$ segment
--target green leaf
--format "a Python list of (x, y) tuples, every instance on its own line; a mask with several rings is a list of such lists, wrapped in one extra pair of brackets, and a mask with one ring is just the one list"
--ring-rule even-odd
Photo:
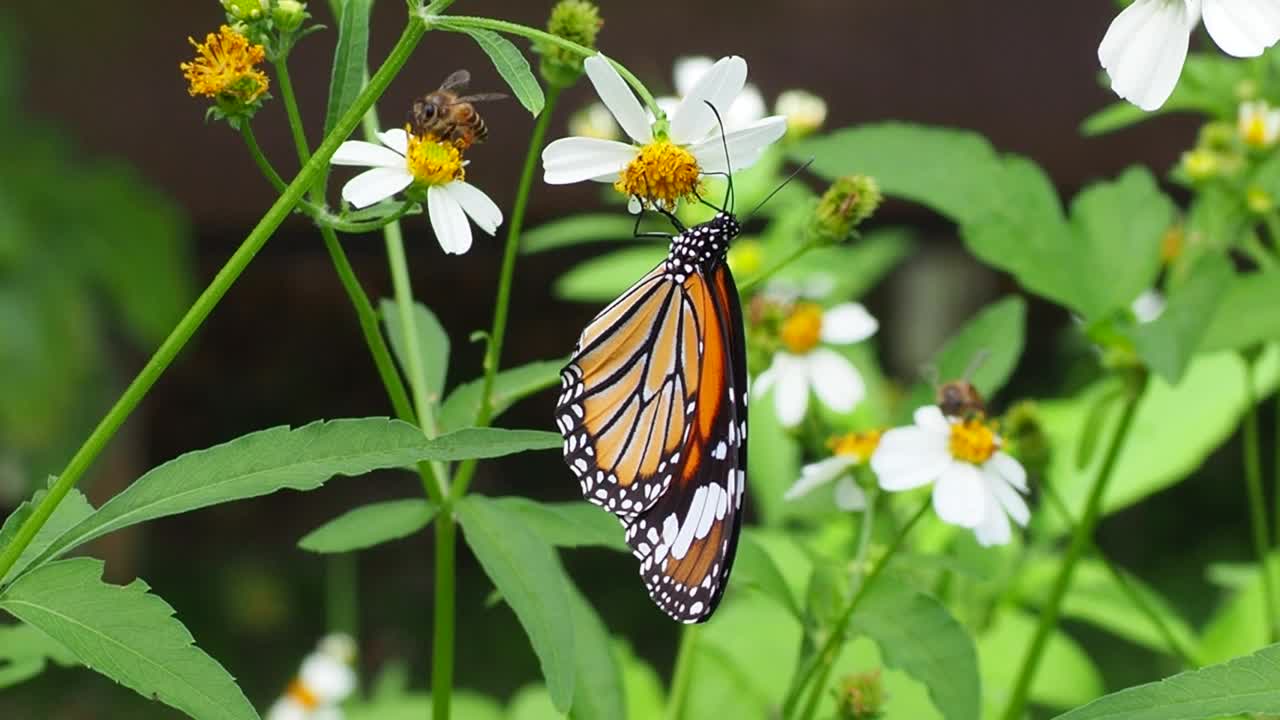
[(1091, 136), (1103, 134), (1166, 114), (1178, 112), (1193, 112), (1223, 119), (1234, 119), (1239, 100), (1234, 91), (1251, 71), (1249, 63), (1240, 63), (1214, 53), (1190, 53), (1187, 58), (1178, 83), (1169, 99), (1155, 112), (1146, 112), (1127, 102), (1118, 102), (1098, 112), (1086, 119), (1082, 126), (1082, 133)]
[(733, 567), (732, 576), (737, 586), (747, 585), (755, 588), (765, 595), (777, 601), (798, 620), (802, 619), (802, 613), (787, 583), (773, 558), (763, 546), (756, 540), (753, 532), (749, 530), (741, 534)]
[(635, 239), (635, 220), (612, 214), (579, 214), (545, 223), (524, 233), (521, 239), (521, 252), (527, 254), (536, 253), (588, 243)]
[(70, 666), (78, 663), (76, 657), (62, 645), (34, 627), (26, 624), (0, 625), (0, 689), (15, 685), (40, 674), (45, 668), (49, 660), (63, 666)]
[(540, 662), (555, 707), (563, 712), (568, 710), (575, 695), (576, 648), (572, 613), (566, 611), (571, 601), (568, 581), (552, 547), (532, 530), (519, 515), (482, 496), (468, 495), (458, 503), (457, 512), (467, 542), (480, 564), (520, 621)]
[(22, 576), (0, 596), (0, 607), (58, 641), (87, 666), (146, 697), (154, 698), (198, 720), (257, 720), (258, 716), (227, 670), (197, 647), (186, 628), (173, 615), (173, 609), (157, 596), (148, 593), (148, 586), (139, 579), (124, 587), (106, 584), (100, 579), (103, 563), (96, 559), (79, 558), (49, 563)]
[(583, 501), (563, 502), (559, 503), (541, 502), (518, 496), (488, 498), (489, 503), (512, 515), (516, 516), (544, 541), (556, 547), (601, 547), (630, 553), (630, 549), (625, 542), (623, 529), (612, 514), (594, 505)]
[[(0, 587), (8, 580), (18, 576), (39, 557), (66, 531), (84, 520), (94, 512), (94, 508), (78, 490), (72, 489), (55, 508), (47, 521), (37, 532), (34, 538), (7, 573), (0, 577)], [(47, 489), (36, 492), (31, 500), (23, 502), (6, 520), (0, 531), (0, 548), (7, 547), (13, 540), (21, 526), (47, 494)]]
[(575, 683), (570, 717), (574, 720), (614, 720), (626, 717), (626, 711), (621, 668), (613, 649), (609, 633), (601, 618), (580, 591), (571, 583), (566, 583), (571, 599), (575, 654)]
[(1130, 331), (1139, 355), (1153, 371), (1172, 384), (1179, 382), (1191, 358), (1199, 347), (1223, 293), (1235, 277), (1230, 262), (1222, 255), (1210, 254), (1204, 256), (1196, 265), (1188, 279), (1170, 295), (1164, 311), (1154, 321), (1134, 326)]
[[(997, 610), (988, 626), (977, 641), (982, 677), (984, 702), (987, 717), (999, 717), (1015, 684), (1021, 661), (1037, 628), (1037, 618), (1020, 610), (1004, 608)], [(1029, 697), (1034, 702), (1055, 708), (1065, 708), (1091, 700), (1103, 692), (1102, 678), (1087, 653), (1064, 632), (1056, 630), (1049, 635), (1039, 667), (1030, 689)]]
[(903, 671), (922, 682), (928, 689), (934, 705), (947, 720), (978, 720), (980, 713), (981, 682), (978, 673), (978, 661), (973, 642), (963, 626), (950, 615), (944, 606), (932, 597), (916, 591), (903, 583), (893, 582), (886, 578), (874, 585), (860, 604), (850, 623), (853, 632), (868, 636), (879, 646), (886, 665)]
[(1125, 689), (1100, 698), (1080, 708), (1059, 716), (1054, 720), (1206, 720), (1228, 715), (1280, 712), (1280, 645), (1272, 645), (1252, 654), (1228, 662), (1178, 674), (1160, 681)]
[(1237, 276), (1232, 280), (1221, 299), (1206, 329), (1199, 350), (1204, 351), (1223, 349), (1246, 349), (1263, 342), (1280, 339), (1280, 270), (1269, 271)]
[(373, 0), (344, 0), (338, 24), (338, 36), (332, 68), (328, 101), (324, 125), (324, 135), (328, 135), (335, 126), (339, 117), (351, 106), (364, 85), (368, 62), (369, 19)]
[(761, 522), (768, 527), (778, 526), (790, 515), (796, 512), (798, 506), (783, 499), (785, 492), (799, 476), (801, 467), (801, 448), (797, 440), (779, 421), (775, 407), (776, 386), (760, 398), (752, 398), (748, 406), (750, 438), (748, 445), (748, 466), (751, 470), (749, 493), (761, 516)]
[(508, 40), (495, 32), (483, 29), (469, 28), (465, 30), (489, 57), (495, 68), (506, 82), (522, 105), (535, 117), (541, 113), (545, 105), (545, 98), (541, 87), (533, 73), (528, 61), (516, 46)]
[(209, 449), (188, 453), (151, 470), (92, 514), (61, 535), (42, 556), (48, 559), (95, 538), (124, 527), (225, 502), (260, 496), (283, 489), (312, 490), (334, 475), (359, 475), (378, 469), (407, 466), (423, 460), (453, 461), (494, 457), (530, 449), (560, 447), (561, 437), (553, 432), (466, 428), (428, 441), (417, 427), (399, 421), (375, 418), (314, 423), (295, 430), (283, 427), (260, 431)]
[[(937, 382), (942, 383), (965, 378), (967, 373), (972, 374), (968, 379), (987, 400), (1002, 388), (1015, 369), (1023, 351), (1025, 335), (1026, 302), (1018, 296), (1011, 296), (985, 307), (955, 333), (933, 357), (930, 364), (937, 371)], [(937, 391), (930, 382), (918, 382), (902, 409), (908, 415), (918, 407), (934, 403)]]
[(409, 536), (428, 525), (439, 509), (423, 499), (414, 498), (373, 503), (349, 511), (304, 536), (298, 543), (299, 548), (318, 553), (339, 553), (368, 548)]
[[(1271, 616), (1258, 563), (1251, 563), (1235, 569), (1233, 581), (1236, 586), (1225, 597), (1206, 622), (1201, 634), (1200, 659), (1205, 663), (1223, 662), (1240, 655), (1246, 654), (1271, 641), (1272, 627), (1268, 620)], [(1280, 570), (1280, 557), (1273, 553), (1268, 559), (1273, 579)], [(1225, 569), (1211, 567), (1209, 571), (1221, 574)]]
[(557, 279), (553, 288), (554, 294), (561, 299), (591, 303), (611, 301), (664, 260), (667, 253), (667, 249), (652, 243), (640, 246), (621, 250), (580, 263)]
[[(558, 360), (541, 361), (499, 372), (495, 376), (491, 394), (492, 420), (521, 399), (557, 384), (560, 372), (567, 362), (567, 358)], [(483, 387), (483, 377), (456, 387), (447, 397), (441, 407), (438, 419), (441, 430), (445, 432), (472, 424), (478, 414)]]
[[(343, 704), (343, 717), (347, 720), (421, 720), (432, 717), (432, 702), (430, 694), (411, 692), (385, 697), (375, 697), (366, 701), (356, 699)], [(463, 690), (453, 690), (450, 699), (452, 717), (462, 720), (504, 720), (505, 716), (502, 707), (496, 700), (476, 693)]]
[[(429, 399), (437, 401), (442, 397), (448, 366), (450, 343), (448, 335), (433, 312), (420, 302), (415, 302), (412, 315), (421, 362), (422, 376), (418, 378), (408, 377), (413, 384), (425, 387)], [(398, 306), (394, 300), (384, 299), (380, 304), (380, 314), (387, 332), (393, 353), (406, 377), (410, 376), (408, 349)]]

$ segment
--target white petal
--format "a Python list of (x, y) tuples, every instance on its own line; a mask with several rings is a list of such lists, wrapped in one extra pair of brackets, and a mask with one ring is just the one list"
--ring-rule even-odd
[(692, 143), (706, 138), (717, 126), (716, 114), (707, 105), (708, 101), (723, 118), (733, 101), (742, 90), (747, 76), (747, 64), (740, 56), (722, 57), (703, 75), (689, 92), (684, 94), (683, 99), (671, 118), (670, 134), (673, 140), (680, 144)]
[(821, 340), (825, 342), (835, 344), (847, 344), (862, 341), (872, 336), (878, 330), (878, 321), (859, 303), (842, 303), (825, 311), (822, 318)]
[(406, 161), (405, 156), (385, 147), (372, 143), (361, 141), (345, 141), (339, 147), (331, 158), (330, 163), (334, 165), (394, 168), (406, 169)]
[(820, 400), (831, 409), (840, 412), (849, 412), (865, 397), (866, 388), (858, 372), (848, 360), (836, 352), (828, 348), (816, 348), (806, 358), (811, 383)]
[(442, 186), (433, 186), (428, 189), (428, 208), (431, 224), (441, 247), (447, 254), (462, 254), (468, 251), (472, 242), (472, 232), (466, 215), (456, 199)]
[(678, 58), (674, 65), (674, 79), (676, 93), (681, 96), (687, 95), (692, 92), (697, 83), (713, 66), (715, 62), (712, 58), (705, 56), (689, 56)]
[(1099, 47), (1098, 54), (1101, 65), (1111, 78), (1113, 91), (1148, 112), (1159, 108), (1168, 98), (1176, 84), (1186, 57), (1190, 35), (1196, 19), (1183, 0), (1138, 0), (1119, 14), (1110, 26)]
[(870, 465), (877, 476), (881, 487), (889, 491), (904, 491), (927, 484), (937, 478), (953, 461), (947, 448), (946, 439), (919, 427), (904, 427), (889, 430), (882, 437), (870, 460)]
[(983, 520), (974, 530), (978, 543), (984, 547), (1007, 544), (1011, 540), (1012, 534), (1008, 518), (993, 498), (988, 498), (988, 505)]
[(1028, 492), (1025, 469), (1016, 459), (1003, 452), (996, 452), (985, 465), (995, 472), (1007, 482), (1022, 493)]
[(995, 512), (1008, 515), (1020, 525), (1025, 526), (1030, 519), (1030, 511), (1024, 499), (1002, 476), (988, 466), (983, 469), (984, 481), (987, 486), (989, 495), (999, 503), (995, 507)]
[(631, 196), (628, 200), (627, 208), (629, 213), (633, 215), (639, 214), (643, 208), (641, 201), (636, 196)]
[(585, 71), (601, 99), (625, 132), (638, 143), (645, 144), (652, 140), (652, 132), (645, 110), (625, 81), (609, 61), (601, 53), (584, 60)]
[(793, 500), (807, 494), (815, 488), (828, 483), (849, 469), (855, 462), (853, 458), (844, 456), (834, 456), (824, 460), (804, 466), (801, 471), (801, 476), (784, 494), (784, 500)]
[(408, 151), (408, 133), (402, 128), (394, 128), (377, 134), (380, 141), (389, 148), (402, 155), (407, 155)]
[(1217, 45), (1226, 53), (1238, 57), (1256, 57), (1280, 40), (1280, 0), (1203, 0), (1203, 19), (1206, 29)]
[(988, 495), (978, 469), (972, 465), (962, 462), (953, 462), (943, 472), (935, 485), (933, 495), (933, 505), (939, 517), (946, 522), (966, 528), (976, 528), (985, 518)]
[(361, 208), (369, 206), (394, 195), (410, 185), (414, 178), (402, 164), (399, 168), (376, 167), (359, 174), (347, 182), (343, 187), (341, 193), (342, 197), (354, 207)]
[(845, 475), (837, 481), (835, 489), (835, 504), (842, 511), (858, 511), (866, 509), (868, 503), (865, 491), (858, 486), (851, 475)]
[(951, 432), (951, 426), (939, 407), (935, 405), (919, 407), (913, 414), (913, 420), (918, 427), (922, 428), (948, 439)]
[(489, 235), (493, 235), (503, 220), (502, 212), (498, 207), (485, 193), (474, 186), (462, 181), (455, 181), (442, 187), (476, 224)]
[(544, 167), (544, 181), (549, 184), (570, 184), (608, 175), (617, 176), (636, 155), (635, 147), (620, 142), (582, 137), (569, 137), (559, 139), (549, 144), (541, 153)]
[(766, 394), (769, 388), (773, 386), (777, 378), (777, 373), (773, 364), (769, 368), (759, 374), (751, 385), (750, 390), (752, 398), (761, 397)]
[(746, 127), (763, 119), (766, 114), (766, 104), (762, 95), (757, 87), (748, 83), (733, 102), (724, 118), (727, 130), (733, 130)]
[(704, 173), (729, 171), (725, 158), (725, 146), (727, 145), (732, 170), (736, 172), (753, 164), (768, 146), (782, 138), (786, 132), (786, 119), (781, 116), (772, 116), (746, 127), (727, 132), (722, 142), (719, 133), (694, 144), (689, 148)]
[(777, 376), (775, 392), (775, 408), (780, 422), (786, 427), (794, 427), (802, 421), (807, 410), (809, 391), (809, 382), (805, 364), (798, 359), (779, 352), (774, 361), (775, 372)]

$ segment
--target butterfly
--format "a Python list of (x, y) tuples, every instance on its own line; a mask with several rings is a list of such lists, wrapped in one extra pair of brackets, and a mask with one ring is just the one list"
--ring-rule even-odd
[(563, 453), (587, 500), (615, 514), (625, 528), (625, 540), (640, 563), (639, 572), (651, 598), (670, 617), (683, 623), (703, 623), (715, 610), (726, 587), (739, 536), (747, 465), (747, 372), (743, 318), (738, 291), (726, 259), (729, 244), (743, 229), (732, 210), (732, 176), (725, 206), (709, 221), (685, 228), (673, 214), (659, 208), (675, 226), (667, 258), (602, 311), (586, 326), (561, 377), (562, 389), (556, 408), (556, 423), (565, 440)]

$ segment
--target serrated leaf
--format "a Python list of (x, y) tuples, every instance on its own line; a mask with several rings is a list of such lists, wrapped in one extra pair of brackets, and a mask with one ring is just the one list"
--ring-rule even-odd
[(1160, 681), (1126, 689), (1100, 698), (1082, 707), (1059, 716), (1054, 720), (1205, 720), (1229, 715), (1280, 712), (1280, 645), (1271, 645), (1253, 654), (1224, 663), (1182, 673)]
[(138, 579), (124, 587), (106, 584), (101, 579), (103, 563), (96, 559), (79, 558), (49, 563), (22, 576), (0, 596), (0, 607), (58, 641), (87, 666), (148, 698), (153, 698), (178, 709), (198, 720), (257, 720), (258, 715), (228, 672), (198, 647), (185, 627), (173, 615), (173, 609), (159, 597), (149, 593), (147, 584)]
[(1237, 276), (1232, 280), (1218, 305), (1205, 331), (1199, 350), (1204, 351), (1223, 349), (1247, 349), (1260, 343), (1280, 339), (1280, 269)]
[(507, 83), (518, 100), (535, 117), (541, 113), (545, 105), (545, 97), (528, 61), (518, 48), (508, 40), (495, 32), (483, 29), (468, 28), (464, 31), (474, 39), (481, 48), (489, 57), (495, 68)]
[(421, 364), (421, 377), (411, 377), (408, 348), (398, 305), (394, 300), (385, 299), (380, 302), (380, 314), (389, 338), (392, 350), (402, 370), (414, 386), (424, 386), (429, 399), (436, 401), (443, 397), (450, 350), (450, 339), (434, 313), (420, 302), (415, 302), (412, 313), (413, 329), (416, 335)]
[(591, 303), (612, 301), (628, 288), (665, 259), (668, 250), (655, 244), (648, 244), (617, 251), (580, 263), (558, 278), (553, 287), (554, 294), (561, 299)]
[(623, 536), (623, 529), (612, 514), (594, 505), (583, 501), (563, 502), (539, 502), (519, 496), (507, 496), (498, 498), (489, 498), (488, 502), (499, 507), (505, 512), (518, 516), (529, 528), (546, 542), (557, 547), (601, 547), (630, 553)]
[[(0, 577), (0, 586), (10, 579), (18, 576), (39, 557), (66, 531), (84, 520), (94, 512), (94, 508), (80, 492), (73, 488), (55, 508), (49, 518), (36, 534), (30, 543), (7, 573)], [(39, 490), (30, 501), (23, 502), (6, 520), (0, 531), (0, 548), (7, 547), (34, 509), (47, 494), (48, 490)]]
[(572, 614), (565, 611), (571, 601), (567, 578), (551, 545), (537, 535), (518, 515), (483, 496), (468, 495), (458, 503), (457, 512), (467, 542), (480, 564), (522, 624), (538, 659), (555, 707), (564, 713), (569, 709), (575, 694), (575, 640)]
[(373, 503), (349, 511), (304, 536), (298, 543), (299, 548), (318, 553), (338, 553), (364, 549), (409, 536), (428, 525), (439, 509), (425, 500), (414, 498)]
[(925, 685), (936, 708), (948, 720), (978, 720), (981, 709), (981, 683), (978, 673), (978, 661), (973, 642), (963, 626), (951, 616), (943, 605), (933, 598), (910, 588), (905, 584), (884, 578), (870, 589), (850, 621), (851, 631), (870, 637), (879, 647), (886, 665), (904, 671)]
[(525, 232), (521, 239), (521, 253), (530, 254), (590, 243), (633, 239), (635, 232), (635, 220), (612, 214), (580, 214), (545, 223)]
[(359, 475), (378, 469), (407, 466), (423, 460), (453, 461), (494, 457), (537, 448), (559, 448), (562, 438), (555, 432), (468, 428), (429, 440), (413, 425), (395, 420), (374, 418), (317, 422), (295, 430), (283, 427), (252, 433), (219, 446), (189, 453), (151, 470), (88, 517), (61, 535), (42, 556), (46, 560), (94, 538), (127, 526), (220, 503), (260, 496), (283, 489), (312, 490), (336, 475)]
[(373, 0), (344, 0), (338, 22), (338, 36), (331, 73), (329, 94), (324, 125), (324, 135), (328, 135), (344, 112), (351, 106), (363, 87), (367, 70), (369, 23)]
[[(568, 359), (559, 359), (538, 362), (499, 372), (495, 376), (491, 394), (492, 420), (521, 399), (558, 383), (560, 373)], [(472, 424), (478, 414), (483, 387), (483, 377), (458, 386), (448, 395), (439, 412), (438, 420), (441, 430), (445, 432)]]
[(1186, 281), (1171, 294), (1164, 310), (1155, 320), (1134, 326), (1129, 330), (1139, 355), (1152, 370), (1171, 384), (1178, 384), (1192, 357), (1198, 349), (1225, 290), (1235, 277), (1229, 260), (1219, 254), (1207, 254), (1195, 265)]
[(802, 620), (802, 614), (794, 596), (773, 558), (761, 544), (756, 541), (754, 533), (749, 530), (741, 535), (733, 568), (733, 578), (737, 586), (747, 585), (755, 588), (765, 595), (776, 601), (798, 620)]

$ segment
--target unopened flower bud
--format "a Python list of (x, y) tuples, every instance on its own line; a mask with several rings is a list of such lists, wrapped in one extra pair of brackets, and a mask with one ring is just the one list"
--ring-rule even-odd
[(309, 16), (306, 3), (295, 0), (277, 0), (276, 4), (272, 11), (272, 18), (278, 28), (283, 31), (290, 32), (298, 29)]
[[(551, 34), (594, 50), (597, 35), (603, 23), (596, 5), (588, 0), (562, 0), (553, 7), (546, 29)], [(583, 74), (583, 58), (576, 53), (551, 43), (535, 43), (535, 49), (542, 57), (540, 71), (544, 79), (550, 84), (557, 87), (569, 87)]]
[(1197, 142), (1199, 147), (1220, 151), (1230, 150), (1235, 142), (1237, 130), (1236, 126), (1230, 123), (1222, 121), (1213, 121), (1202, 126), (1198, 134)]
[(883, 716), (883, 708), (886, 699), (879, 669), (867, 672), (851, 674), (843, 678), (835, 690), (837, 710), (836, 717), (842, 720), (874, 720)]
[(859, 175), (841, 177), (833, 183), (819, 201), (809, 225), (812, 238), (823, 244), (832, 244), (844, 241), (856, 227), (874, 213), (883, 198), (873, 177)]
[(237, 20), (255, 20), (262, 17), (264, 8), (261, 0), (221, 0), (221, 4), (229, 16)]
[(1197, 148), (1184, 153), (1181, 160), (1181, 168), (1192, 181), (1201, 181), (1211, 179), (1221, 171), (1221, 164), (1218, 154), (1210, 150), (1202, 148)]
[(786, 117), (788, 137), (798, 139), (809, 135), (821, 128), (827, 116), (827, 105), (821, 97), (808, 91), (795, 89), (785, 91), (779, 95), (775, 104), (775, 113)]
[(1268, 213), (1275, 209), (1275, 203), (1274, 199), (1268, 191), (1256, 185), (1248, 188), (1245, 195), (1246, 205), (1251, 212), (1259, 215), (1263, 215)]

